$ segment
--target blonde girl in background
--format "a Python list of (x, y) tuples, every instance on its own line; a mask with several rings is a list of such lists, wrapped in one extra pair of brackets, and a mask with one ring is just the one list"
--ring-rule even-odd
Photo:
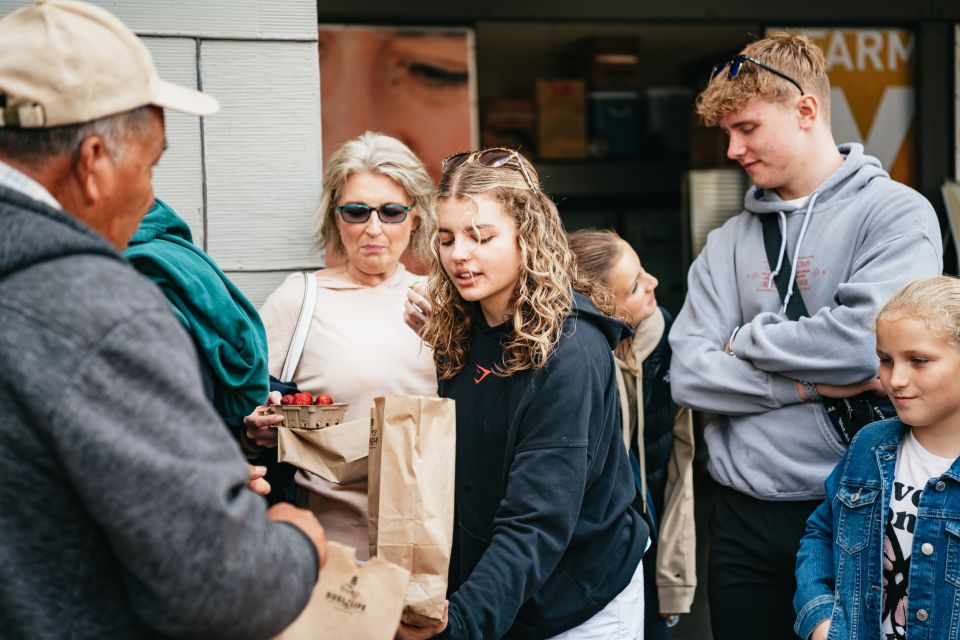
[(674, 404), (669, 384), (670, 348), (667, 338), (672, 320), (669, 313), (658, 306), (655, 293), (659, 280), (644, 269), (635, 250), (612, 230), (585, 229), (571, 233), (569, 241), (581, 275), (606, 286), (613, 293), (616, 317), (626, 321), (634, 333), (615, 347), (624, 443), (629, 453), (643, 513), (650, 529), (653, 545), (644, 565), (646, 603), (645, 634), (646, 640), (667, 639), (667, 625), (676, 624), (678, 614), (690, 612), (696, 586), (696, 543), (694, 522), (693, 471), (694, 438), (690, 409)]

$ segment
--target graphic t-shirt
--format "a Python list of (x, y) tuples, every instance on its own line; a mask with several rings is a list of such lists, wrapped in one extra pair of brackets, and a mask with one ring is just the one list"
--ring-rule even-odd
[(881, 620), (884, 640), (905, 640), (908, 596), (908, 581), (914, 533), (921, 493), (929, 479), (941, 476), (952, 466), (954, 459), (940, 457), (924, 449), (909, 430), (901, 443), (896, 464), (893, 492), (890, 499), (883, 551), (883, 606)]

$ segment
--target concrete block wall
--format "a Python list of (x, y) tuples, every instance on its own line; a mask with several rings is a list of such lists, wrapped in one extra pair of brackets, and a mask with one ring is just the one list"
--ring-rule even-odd
[[(153, 175), (156, 196), (168, 202), (191, 226), (195, 242), (209, 253), (257, 307), (290, 271), (318, 268), (322, 261), (311, 232), (313, 209), (319, 197), (321, 163), (316, 0), (92, 0), (118, 17), (145, 40), (162, 78), (206, 91), (220, 100), (221, 113), (206, 119), (166, 112), (168, 149)], [(0, 16), (28, 4), (30, 0), (0, 0)]]

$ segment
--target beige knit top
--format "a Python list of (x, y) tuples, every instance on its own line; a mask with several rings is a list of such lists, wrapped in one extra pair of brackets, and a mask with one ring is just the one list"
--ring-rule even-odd
[[(326, 275), (327, 270), (317, 271), (317, 300), (307, 341), (293, 380), (301, 390), (315, 394), (326, 393), (336, 401), (351, 404), (344, 421), (370, 416), (373, 397), (396, 394), (437, 395), (436, 371), (431, 351), (403, 321), (403, 309), (407, 288), (426, 278), (409, 273), (400, 263), (394, 275), (376, 287), (351, 283)], [(308, 491), (304, 506), (309, 506), (324, 525), (328, 538), (355, 547), (361, 559), (367, 557), (367, 481), (341, 486), (301, 470), (296, 477), (297, 484)], [(279, 376), (295, 328), (303, 298), (303, 275), (296, 273), (290, 275), (269, 297), (260, 310), (268, 341), (270, 374)]]

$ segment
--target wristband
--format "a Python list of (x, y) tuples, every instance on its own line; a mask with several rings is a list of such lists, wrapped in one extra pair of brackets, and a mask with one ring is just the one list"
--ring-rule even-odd
[(799, 382), (804, 391), (807, 396), (807, 401), (818, 401), (822, 399), (814, 383), (807, 381), (801, 380)]

